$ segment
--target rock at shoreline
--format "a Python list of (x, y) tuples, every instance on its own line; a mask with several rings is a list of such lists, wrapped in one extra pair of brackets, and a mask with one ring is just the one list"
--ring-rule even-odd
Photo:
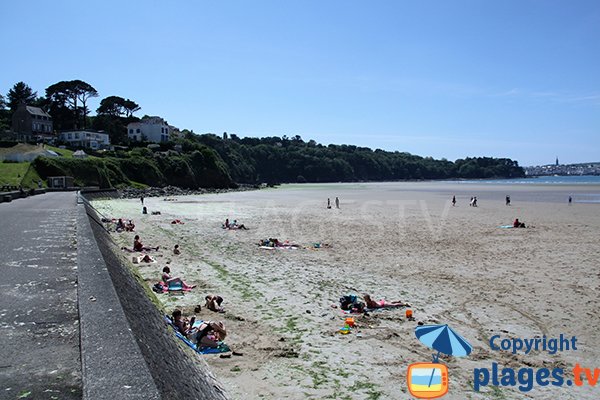
[(143, 189), (131, 188), (126, 188), (118, 191), (120, 199), (121, 198), (127, 199), (145, 197), (143, 198), (156, 197), (168, 197), (175, 196), (194, 195), (214, 193), (225, 193), (235, 191), (243, 191), (256, 190), (260, 189), (260, 185), (240, 185), (236, 188), (227, 188), (223, 189), (213, 188), (185, 189), (173, 186), (159, 187), (151, 187)]

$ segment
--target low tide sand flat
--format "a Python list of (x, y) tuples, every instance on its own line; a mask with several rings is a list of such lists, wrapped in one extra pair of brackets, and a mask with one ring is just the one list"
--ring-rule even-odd
[[(489, 398), (493, 391), (489, 388), (474, 394), (471, 384), (474, 368), (490, 366), (492, 362), (511, 367), (570, 367), (577, 363), (596, 368), (600, 357), (600, 319), (597, 309), (600, 275), (596, 266), (600, 249), (600, 210), (598, 204), (566, 203), (569, 195), (600, 193), (600, 187), (424, 183), (285, 185), (275, 190), (193, 196), (166, 203), (161, 197), (144, 199), (148, 210), (161, 211), (161, 215), (141, 215), (139, 200), (94, 201), (103, 215), (135, 219), (137, 232), (145, 242), (168, 250), (180, 244), (180, 256), (163, 249), (156, 254), (157, 264), (135, 265), (150, 286), (160, 279), (161, 268), (169, 263), (173, 275), (199, 286), (181, 298), (157, 295), (169, 311), (178, 306), (189, 316), (208, 293), (222, 294), (226, 313), (217, 314), (203, 308), (197, 318), (223, 320), (228, 330), (227, 343), (245, 356), (226, 359), (204, 356), (234, 398), (246, 399), (365, 398), (396, 399), (409, 398), (405, 370), (410, 363), (431, 361), (431, 351), (419, 343), (413, 332), (418, 323), (449, 323), (475, 347), (470, 357), (441, 359), (449, 368), (450, 390), (446, 398)], [(489, 350), (488, 340), (493, 334), (521, 338), (541, 336), (577, 335), (580, 350), (549, 355), (541, 352), (524, 355)], [(342, 295), (369, 293), (377, 299), (410, 301), (416, 321), (406, 321), (404, 308), (355, 317), (355, 326), (347, 336), (339, 333), (345, 318), (335, 306)], [(593, 388), (567, 388), (537, 387), (527, 395), (534, 398), (595, 398)], [(329, 243), (333, 247), (319, 250), (265, 251), (258, 246), (259, 240), (272, 237), (306, 246), (316, 242)], [(244, 223), (250, 230), (231, 233), (220, 228), (226, 217)], [(119, 247), (131, 245), (134, 233), (113, 233)], [(533, 229), (498, 229), (518, 218)], [(516, 389), (499, 389), (504, 399), (522, 398), (523, 394)], [(326, 209), (326, 198), (340, 198), (340, 209)], [(470, 196), (478, 196), (478, 208), (469, 207)], [(171, 225), (175, 218), (185, 219), (186, 225)], [(511, 195), (511, 207), (505, 205), (505, 195)], [(454, 194), (458, 202), (454, 208), (450, 202)]]

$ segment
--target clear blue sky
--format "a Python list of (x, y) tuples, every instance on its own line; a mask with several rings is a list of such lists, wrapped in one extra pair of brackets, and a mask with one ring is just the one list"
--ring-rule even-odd
[(515, 0), (511, 1), (402, 1), (273, 1), (27, 1), (0, 1), (1, 66), (0, 91), (5, 95), (16, 81), (24, 81), (41, 95), (47, 86), (62, 80), (81, 79), (96, 87), (101, 96), (91, 104), (94, 111), (102, 97), (116, 95), (132, 99), (143, 108), (137, 115), (162, 115), (170, 124), (199, 133), (233, 133), (243, 136), (299, 135), (323, 143), (347, 143), (454, 160), (468, 156), (510, 157), (525, 165), (551, 163), (557, 155), (562, 163), (600, 161), (600, 1)]

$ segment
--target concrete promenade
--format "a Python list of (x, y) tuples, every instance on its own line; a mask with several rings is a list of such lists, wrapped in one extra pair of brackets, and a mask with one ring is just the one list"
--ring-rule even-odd
[(226, 394), (200, 357), (179, 341), (163, 322), (163, 318), (118, 252), (113, 252), (112, 240), (94, 214), (89, 217), (87, 212), (93, 212), (75, 192), (55, 192), (18, 199), (0, 205), (0, 337), (0, 399), (63, 399), (106, 400), (203, 399), (218, 400), (226, 398)]
[(77, 260), (76, 237), (77, 210), (75, 193), (53, 193), (20, 199), (7, 203), (0, 204), (0, 262), (2, 278), (0, 284), (0, 399), (15, 399), (19, 397), (35, 399), (78, 399), (82, 397), (82, 379), (80, 353), (79, 316), (77, 302)]
[(35, 399), (159, 399), (160, 395), (131, 331), (101, 254), (97, 246), (83, 205), (77, 205), (77, 194), (73, 192), (58, 192), (24, 198), (0, 205), (0, 248), (2, 271), (0, 305), (0, 399), (30, 398)]

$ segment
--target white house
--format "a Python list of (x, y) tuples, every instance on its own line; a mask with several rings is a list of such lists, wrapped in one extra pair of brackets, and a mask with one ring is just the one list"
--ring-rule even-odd
[(166, 142), (169, 141), (172, 128), (163, 118), (157, 116), (143, 117), (142, 120), (138, 122), (129, 123), (127, 127), (128, 133), (128, 138), (133, 141), (144, 141), (156, 143)]
[(90, 148), (95, 150), (103, 148), (108, 148), (110, 145), (110, 139), (108, 133), (99, 132), (88, 130), (76, 130), (72, 131), (66, 131), (59, 133), (59, 139), (70, 144), (70, 146), (77, 146)]

